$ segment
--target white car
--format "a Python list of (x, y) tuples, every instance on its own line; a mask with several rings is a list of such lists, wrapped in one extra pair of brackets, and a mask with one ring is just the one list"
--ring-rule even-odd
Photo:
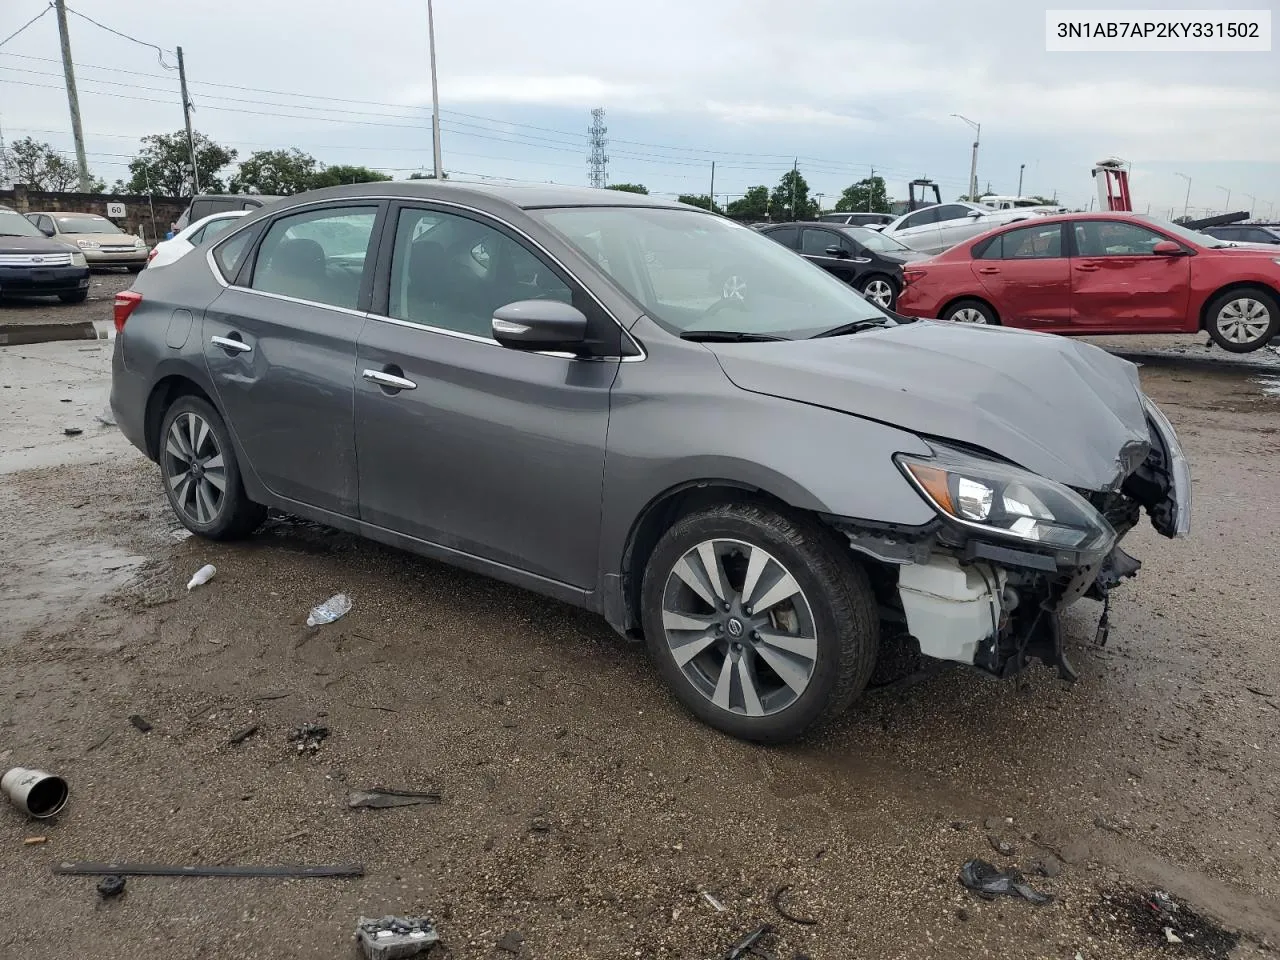
[(170, 239), (157, 243), (150, 253), (146, 266), (149, 268), (162, 266), (175, 262), (202, 242), (217, 235), (248, 213), (257, 211), (243, 210), (220, 212), (207, 216), (183, 229)]
[(998, 226), (1043, 215), (1041, 212), (1024, 208), (1018, 209), (994, 210), (979, 204), (964, 201), (930, 206), (905, 214), (883, 228), (882, 233), (921, 253), (936, 254)]

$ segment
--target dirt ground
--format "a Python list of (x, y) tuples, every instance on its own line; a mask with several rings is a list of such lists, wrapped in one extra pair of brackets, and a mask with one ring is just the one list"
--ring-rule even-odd
[[(1266, 957), (1279, 940), (1280, 610), (1276, 594), (1280, 505), (1280, 404), (1264, 377), (1164, 364), (1142, 368), (1145, 385), (1177, 425), (1192, 462), (1196, 500), (1192, 538), (1170, 543), (1143, 525), (1125, 543), (1145, 569), (1114, 596), (1110, 644), (1092, 646), (1099, 605), (1081, 602), (1066, 627), (1081, 680), (1070, 688), (1041, 668), (1014, 684), (959, 669), (865, 695), (839, 723), (792, 747), (764, 749), (731, 740), (695, 723), (664, 691), (640, 648), (619, 639), (598, 618), (496, 583), (282, 516), (244, 544), (216, 545), (177, 535), (156, 471), (110, 428), (90, 423), (104, 391), (106, 343), (21, 348), (63, 379), (54, 388), (21, 379), (18, 353), (0, 352), (0, 402), (24, 423), (22, 441), (0, 472), (0, 766), (38, 766), (66, 777), (73, 797), (56, 822), (34, 823), (0, 806), (0, 957), (351, 958), (357, 917), (423, 913), (437, 920), (444, 944), (431, 957), (503, 958), (496, 941), (517, 930), (527, 958), (715, 958), (761, 922), (778, 929), (760, 944), (777, 959)], [(101, 902), (94, 878), (54, 876), (53, 865), (78, 860), (188, 864), (363, 863), (361, 879), (131, 879), (121, 899)], [(956, 882), (960, 865), (973, 856), (1025, 869), (1050, 854), (1063, 863), (1060, 876), (1029, 878), (1055, 902), (979, 901)], [(348, 808), (349, 792), (374, 787), (440, 791), (441, 803), (381, 811)], [(1208, 920), (1202, 928), (1181, 912), (1182, 943), (1172, 943), (1133, 891), (1165, 890)], [(344, 620), (308, 629), (308, 607), (341, 590), (355, 601)], [(317, 751), (298, 752), (289, 731), (310, 720), (332, 729)], [(218, 566), (213, 582), (187, 593), (185, 581), (205, 562)], [(85, 433), (60, 436), (73, 410)], [(154, 725), (144, 734), (129, 723), (135, 713)], [(256, 732), (234, 747), (230, 737), (256, 724)], [(59, 390), (72, 402), (49, 413)]]
[(61, 304), (54, 298), (13, 298), (0, 299), (0, 326), (35, 324), (68, 324), (110, 321), (112, 317), (112, 305), (116, 292), (129, 288), (136, 276), (121, 267), (91, 271), (88, 300), (80, 304)]

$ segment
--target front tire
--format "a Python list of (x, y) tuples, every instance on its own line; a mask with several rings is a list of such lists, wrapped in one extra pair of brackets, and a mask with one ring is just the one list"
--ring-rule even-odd
[(1280, 330), (1280, 306), (1272, 293), (1260, 287), (1240, 287), (1223, 294), (1213, 300), (1206, 313), (1206, 327), (1212, 340), (1225, 350), (1235, 353), (1251, 352), (1265, 346)]
[(171, 405), (163, 418), (158, 446), (158, 454), (165, 491), (175, 515), (192, 532), (213, 540), (231, 540), (246, 537), (265, 520), (266, 508), (249, 500), (243, 486), (233, 445), (223, 419), (209, 403), (200, 397), (187, 395), (179, 398)]
[(891, 311), (895, 309), (900, 288), (898, 282), (888, 275), (882, 274), (873, 274), (863, 279), (858, 288), (865, 298), (882, 309)]
[(941, 318), (945, 321), (983, 325), (998, 325), (999, 321), (994, 312), (988, 305), (981, 301), (974, 299), (967, 299), (956, 302), (946, 309)]
[(874, 595), (864, 570), (828, 529), (807, 518), (752, 504), (731, 504), (692, 514), (673, 525), (660, 540), (646, 565), (641, 596), (641, 617), (649, 653), (666, 682), (687, 709), (711, 726), (740, 739), (766, 743), (786, 742), (842, 713), (866, 685), (874, 668), (879, 642), (879, 620)]

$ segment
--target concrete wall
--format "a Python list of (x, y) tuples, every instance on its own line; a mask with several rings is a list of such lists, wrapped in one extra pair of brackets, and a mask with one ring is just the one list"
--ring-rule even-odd
[(17, 183), (11, 191), (0, 190), (0, 206), (6, 206), (23, 213), (52, 211), (74, 213), (92, 213), (107, 217), (107, 203), (123, 203), (126, 209), (126, 217), (112, 220), (127, 233), (140, 235), (150, 244), (164, 238), (171, 223), (177, 219), (187, 207), (190, 199), (139, 195), (119, 195), (47, 192), (31, 190)]

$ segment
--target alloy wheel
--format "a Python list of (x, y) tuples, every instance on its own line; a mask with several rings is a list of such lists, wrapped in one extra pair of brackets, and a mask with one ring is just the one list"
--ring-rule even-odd
[(954, 322), (978, 324), (986, 324), (987, 320), (980, 310), (970, 307), (965, 307), (958, 310), (953, 314), (952, 319)]
[(1218, 330), (1226, 340), (1239, 344), (1247, 344), (1255, 342), (1264, 337), (1271, 323), (1271, 317), (1267, 305), (1255, 299), (1247, 297), (1242, 297), (1228, 301), (1220, 310), (1215, 321)]
[(222, 509), (226, 491), (226, 473), (224, 457), (215, 433), (203, 418), (193, 412), (184, 412), (175, 418), (168, 431), (165, 443), (165, 474), (176, 506), (186, 519), (200, 525), (208, 525), (217, 518)]
[(735, 539), (716, 539), (700, 542), (682, 556), (669, 573), (662, 600), (662, 622), (669, 653), (693, 688), (720, 709), (749, 717), (766, 717), (791, 707), (808, 687), (817, 664), (818, 640), (813, 609), (794, 575), (777, 559), (759, 547)]
[(893, 290), (891, 284), (886, 280), (874, 279), (867, 284), (863, 291), (866, 298), (881, 308), (889, 308), (893, 299)]

